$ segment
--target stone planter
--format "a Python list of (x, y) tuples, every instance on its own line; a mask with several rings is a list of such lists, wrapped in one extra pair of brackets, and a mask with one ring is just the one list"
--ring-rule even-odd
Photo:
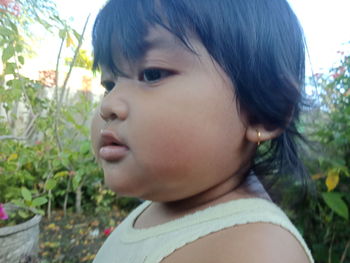
[[(37, 262), (38, 247), (39, 237), (39, 223), (41, 220), (41, 215), (36, 215), (27, 221), (20, 224), (14, 226), (4, 227), (0, 228), (0, 263), (30, 263)], [(8, 213), (12, 211), (18, 210), (19, 208), (13, 205), (5, 204), (5, 208)]]

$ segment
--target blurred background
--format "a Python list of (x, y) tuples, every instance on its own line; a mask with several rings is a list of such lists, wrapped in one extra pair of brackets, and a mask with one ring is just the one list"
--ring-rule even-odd
[[(91, 32), (94, 19), (106, 0), (88, 1), (74, 0), (0, 0), (0, 216), (0, 242), (2, 228), (19, 224), (31, 219), (34, 214), (42, 215), (40, 227), (39, 253), (36, 259), (28, 262), (91, 262), (102, 243), (113, 229), (139, 201), (131, 198), (120, 198), (104, 186), (102, 172), (96, 163), (91, 150), (89, 135), (90, 119), (104, 92), (100, 84), (99, 74), (91, 71), (92, 61)], [(307, 47), (306, 92), (311, 102), (304, 110), (298, 127), (309, 140), (311, 146), (305, 146), (303, 158), (309, 170), (314, 189), (313, 193), (292, 208), (289, 204), (296, 198), (296, 190), (281, 198), (280, 205), (284, 208), (305, 238), (317, 262), (324, 263), (341, 263), (350, 262), (350, 225), (349, 218), (350, 194), (350, 0), (289, 0), (305, 31)], [(5, 219), (5, 211), (1, 205), (9, 203), (28, 210), (21, 210)]]

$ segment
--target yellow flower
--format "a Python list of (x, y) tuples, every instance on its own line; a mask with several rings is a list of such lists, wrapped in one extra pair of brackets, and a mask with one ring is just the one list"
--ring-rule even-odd
[(328, 191), (329, 192), (335, 189), (339, 182), (339, 169), (332, 169), (330, 170), (329, 170), (327, 175), (326, 184)]
[(14, 153), (12, 154), (8, 157), (8, 161), (12, 161), (17, 159), (18, 158), (18, 154)]

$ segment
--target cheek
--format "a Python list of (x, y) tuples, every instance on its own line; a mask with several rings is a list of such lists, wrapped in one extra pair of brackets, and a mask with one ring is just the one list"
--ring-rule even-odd
[(100, 134), (101, 128), (102, 130), (104, 126), (104, 122), (99, 115), (98, 110), (96, 110), (92, 119), (90, 132), (93, 151), (94, 151), (96, 158), (98, 157), (98, 139)]
[[(179, 126), (177, 122), (173, 123), (167, 118), (166, 122), (162, 121), (161, 115), (159, 118), (155, 118), (146, 122), (139, 123), (143, 130), (137, 131), (137, 135), (133, 134), (132, 138), (136, 138), (133, 141), (136, 161), (154, 174), (158, 174), (162, 177), (162, 173), (168, 173), (174, 170), (184, 170), (186, 164), (185, 160), (191, 156), (189, 138), (193, 137), (188, 133), (192, 130), (185, 129), (183, 125)], [(170, 119), (174, 119), (173, 115)]]
[(151, 171), (154, 176), (165, 177), (172, 177), (174, 181), (189, 174), (200, 174), (216, 172), (226, 174), (232, 172), (235, 168), (234, 161), (242, 140), (243, 131), (242, 126), (236, 123), (235, 111), (231, 100), (229, 106), (215, 104), (208, 105), (213, 102), (212, 98), (207, 100), (205, 98), (193, 104), (193, 97), (189, 103), (184, 100), (172, 103), (169, 105), (182, 105), (175, 108), (170, 107), (167, 105), (159, 105), (158, 109), (162, 109), (162, 111), (148, 111), (148, 117), (143, 115), (137, 123), (143, 129), (132, 128), (131, 131), (137, 131), (137, 134), (132, 134), (137, 151), (135, 155), (137, 162)]

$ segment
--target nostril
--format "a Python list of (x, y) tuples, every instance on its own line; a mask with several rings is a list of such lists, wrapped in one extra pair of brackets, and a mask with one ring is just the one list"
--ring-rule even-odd
[(118, 115), (114, 113), (109, 114), (109, 116), (105, 116), (100, 110), (99, 114), (102, 119), (107, 122), (107, 121), (117, 119), (118, 117)]
[(118, 115), (114, 113), (113, 112), (110, 116), (110, 120), (118, 119)]

